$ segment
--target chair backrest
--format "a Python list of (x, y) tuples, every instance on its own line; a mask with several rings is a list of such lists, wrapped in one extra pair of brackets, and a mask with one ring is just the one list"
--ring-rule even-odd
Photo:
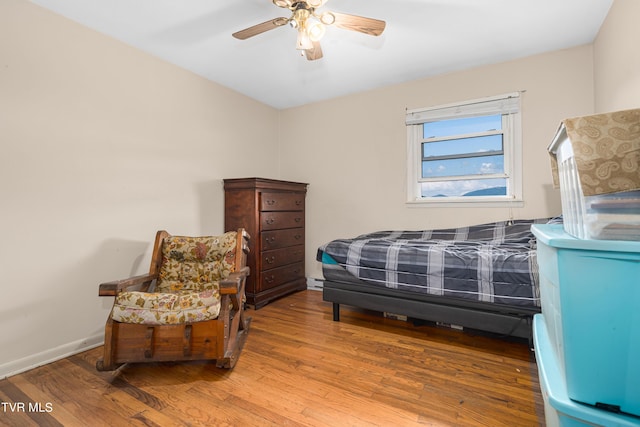
[(192, 237), (167, 235), (162, 240), (162, 258), (156, 286), (156, 292), (173, 292), (183, 290), (199, 291), (216, 288), (220, 280), (226, 278), (231, 272), (235, 271), (236, 265), (237, 231), (232, 231), (219, 236)]

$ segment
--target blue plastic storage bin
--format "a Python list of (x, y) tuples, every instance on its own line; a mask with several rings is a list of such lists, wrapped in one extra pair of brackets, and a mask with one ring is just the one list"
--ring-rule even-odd
[(541, 390), (544, 401), (546, 427), (571, 427), (590, 426), (613, 427), (636, 427), (640, 425), (640, 418), (624, 415), (616, 414), (571, 400), (568, 396), (564, 375), (559, 365), (543, 314), (534, 315), (533, 331), (535, 350)]
[(640, 416), (640, 242), (577, 239), (564, 232), (562, 225), (547, 225), (532, 226), (537, 241), (541, 299), (543, 318), (550, 342), (549, 346), (558, 361), (558, 370), (565, 373), (566, 387), (569, 398), (584, 403)]

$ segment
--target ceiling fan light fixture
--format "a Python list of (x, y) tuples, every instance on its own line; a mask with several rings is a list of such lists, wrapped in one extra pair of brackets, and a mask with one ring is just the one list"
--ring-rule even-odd
[(313, 47), (313, 43), (307, 32), (303, 29), (299, 29), (296, 44), (296, 49), (299, 50), (303, 50), (312, 49)]
[(290, 0), (272, 0), (273, 4), (279, 7), (283, 8), (287, 8), (291, 7), (292, 4)]
[(326, 27), (321, 22), (317, 22), (308, 26), (307, 32), (309, 37), (311, 41), (315, 42), (320, 41), (325, 34), (326, 32)]
[(315, 8), (318, 8), (323, 6), (328, 0), (307, 0), (307, 3), (311, 6)]
[(330, 12), (324, 12), (319, 16), (319, 20), (325, 25), (331, 25), (335, 22), (336, 18), (334, 14)]

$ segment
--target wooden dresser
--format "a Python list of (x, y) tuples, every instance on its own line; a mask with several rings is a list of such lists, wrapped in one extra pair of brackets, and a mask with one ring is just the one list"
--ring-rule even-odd
[(251, 270), (246, 286), (247, 303), (258, 308), (279, 297), (295, 291), (306, 289), (306, 283), (304, 263), (305, 249), (305, 198), (308, 184), (259, 178), (224, 179), (225, 203), (225, 231), (235, 230), (242, 226), (250, 235), (250, 252), (247, 263)]

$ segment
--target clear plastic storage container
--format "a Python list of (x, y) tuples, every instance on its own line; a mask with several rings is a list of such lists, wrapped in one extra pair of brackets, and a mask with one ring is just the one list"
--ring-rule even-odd
[(554, 184), (560, 188), (565, 231), (580, 239), (617, 240), (640, 240), (640, 156), (640, 109), (633, 109), (573, 118), (563, 120), (549, 148), (552, 160)]
[(583, 239), (616, 240), (640, 240), (640, 191), (626, 191), (588, 196), (584, 196), (577, 161), (571, 142), (564, 125), (562, 125), (549, 149), (556, 158), (557, 162), (564, 225), (565, 231), (575, 237)]

